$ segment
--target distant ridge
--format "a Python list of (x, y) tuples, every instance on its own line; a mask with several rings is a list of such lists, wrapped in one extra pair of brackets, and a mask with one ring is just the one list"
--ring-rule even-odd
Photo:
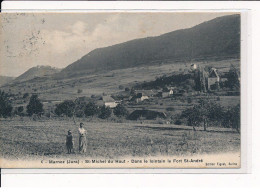
[(205, 60), (213, 57), (216, 58), (224, 58), (228, 57), (235, 58), (239, 58), (240, 54), (240, 15), (231, 15), (227, 16), (219, 17), (188, 29), (178, 30), (155, 37), (137, 39), (123, 43), (103, 48), (96, 49), (90, 52), (79, 60), (64, 68), (61, 72), (57, 74), (60, 77), (73, 77), (82, 74), (96, 72), (100, 72), (133, 67), (154, 65), (155, 63), (159, 63), (179, 61), (188, 61), (192, 59), (200, 59)]
[(2, 86), (10, 82), (16, 78), (14, 77), (4, 76), (0, 76), (0, 86)]
[(33, 67), (28, 70), (24, 73), (15, 79), (14, 82), (20, 82), (30, 80), (36, 77), (42, 77), (47, 76), (60, 72), (60, 69), (55, 68), (50, 66), (35, 66), (37, 67)]

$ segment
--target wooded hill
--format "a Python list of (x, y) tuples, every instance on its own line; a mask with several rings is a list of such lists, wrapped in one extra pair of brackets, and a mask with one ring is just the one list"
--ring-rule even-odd
[(205, 60), (215, 58), (239, 58), (240, 54), (240, 15), (227, 16), (219, 17), (210, 21), (205, 22), (191, 28), (179, 30), (164, 34), (160, 36), (138, 39), (115, 45), (103, 48), (99, 48), (92, 51), (77, 61), (68, 66), (57, 75), (61, 77), (72, 77), (81, 74), (109, 71), (111, 70), (150, 65), (180, 61), (199, 60)]

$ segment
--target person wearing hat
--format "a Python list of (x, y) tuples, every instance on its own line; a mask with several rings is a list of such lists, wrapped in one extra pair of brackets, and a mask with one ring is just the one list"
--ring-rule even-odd
[(70, 154), (73, 148), (73, 137), (70, 129), (68, 132), (68, 135), (66, 137), (66, 145), (68, 153), (69, 154)]
[(81, 153), (85, 153), (87, 150), (87, 144), (86, 135), (87, 131), (83, 128), (83, 123), (80, 123), (80, 126), (78, 130), (79, 132), (79, 152)]

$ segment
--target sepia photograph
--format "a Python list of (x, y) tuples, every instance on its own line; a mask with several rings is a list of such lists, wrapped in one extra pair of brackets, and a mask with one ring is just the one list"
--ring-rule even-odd
[(66, 12), (58, 13), (36, 12), (19, 12), (1, 13), (0, 20), (0, 168), (183, 168), (214, 168), (236, 169), (241, 168), (241, 65), (241, 12), (191, 12), (187, 11), (179, 12), (170, 11), (154, 12), (110, 12)]

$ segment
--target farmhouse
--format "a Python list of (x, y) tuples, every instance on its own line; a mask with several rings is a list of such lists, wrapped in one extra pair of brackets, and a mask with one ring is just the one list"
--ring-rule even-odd
[(197, 69), (197, 65), (196, 64), (192, 64), (191, 67), (192, 71), (193, 70)]
[(160, 97), (165, 98), (173, 96), (173, 92), (174, 94), (173, 89), (172, 87), (165, 87), (163, 90), (158, 92), (157, 96)]
[(110, 96), (102, 96), (101, 99), (96, 103), (99, 105), (104, 105), (108, 107), (113, 108), (117, 106), (117, 104), (115, 100)]
[(210, 73), (209, 72), (208, 81), (208, 89), (212, 89), (212, 86), (216, 84), (219, 84), (220, 78), (218, 74), (216, 69), (214, 68), (213, 67)]
[(135, 100), (137, 103), (147, 99), (149, 99), (148, 95), (147, 95), (143, 93), (137, 93)]
[(145, 90), (141, 91), (136, 91), (136, 95), (134, 95), (131, 99), (131, 101), (134, 101), (138, 103), (139, 102), (149, 99), (149, 97), (154, 96), (155, 93), (151, 90)]
[(127, 100), (127, 101), (131, 99), (131, 96), (129, 91), (121, 91), (117, 93), (116, 98), (122, 100)]
[(167, 90), (160, 93), (160, 96), (164, 98), (169, 97), (173, 95), (173, 89), (171, 88), (167, 88)]

